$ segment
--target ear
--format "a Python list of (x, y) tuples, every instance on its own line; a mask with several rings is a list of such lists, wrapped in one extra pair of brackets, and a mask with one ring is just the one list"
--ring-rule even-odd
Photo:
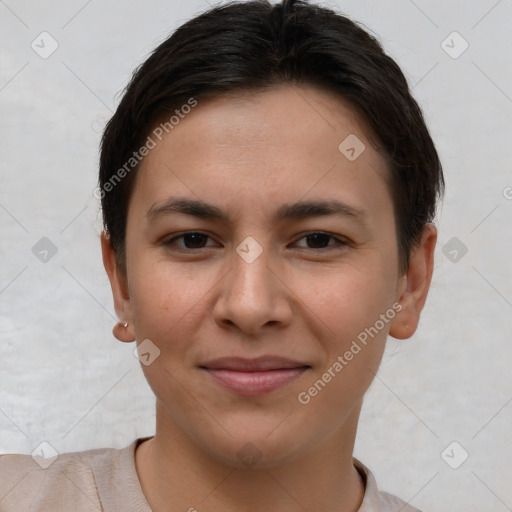
[(396, 300), (401, 303), (402, 307), (391, 323), (389, 334), (396, 339), (406, 339), (411, 337), (416, 330), (419, 322), (421, 312), (425, 304), (431, 281), (434, 262), (434, 251), (437, 239), (437, 230), (432, 223), (428, 223), (424, 227), (419, 245), (411, 253), (409, 268), (400, 279)]
[[(110, 282), (113, 296), (115, 311), (121, 322), (114, 326), (113, 331), (114, 336), (119, 340), (125, 342), (130, 342), (135, 341), (135, 336), (131, 314), (131, 306), (129, 293), (126, 276), (117, 264), (115, 253), (110, 243), (109, 235), (103, 231), (101, 235), (101, 242), (103, 262), (106, 271)], [(125, 323), (129, 323), (127, 327), (123, 327)]]

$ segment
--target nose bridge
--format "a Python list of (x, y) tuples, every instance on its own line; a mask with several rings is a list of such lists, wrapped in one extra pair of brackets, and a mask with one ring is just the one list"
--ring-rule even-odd
[(254, 236), (250, 235), (243, 239), (241, 243), (235, 247), (235, 251), (232, 257), (233, 270), (230, 277), (230, 283), (231, 293), (237, 296), (237, 300), (241, 301), (245, 307), (250, 306), (252, 302), (256, 301), (256, 307), (263, 307), (262, 301), (272, 298), (272, 273), (270, 266), (272, 258), (269, 240), (267, 237), (264, 241), (262, 234), (258, 236), (258, 241)]
[(279, 290), (280, 282), (275, 276), (275, 272), (272, 268), (272, 256), (270, 246), (270, 238), (258, 235), (258, 241), (255, 236), (247, 236), (234, 250), (229, 262), (231, 268), (222, 284), (221, 292), (214, 310), (214, 315), (217, 322), (235, 324), (241, 329), (248, 332), (255, 332), (269, 322), (278, 320), (283, 321), (286, 316), (286, 302)]

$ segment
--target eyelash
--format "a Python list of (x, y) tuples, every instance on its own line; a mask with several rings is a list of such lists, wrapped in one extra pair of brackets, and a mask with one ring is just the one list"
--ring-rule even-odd
[[(299, 249), (305, 249), (317, 252), (322, 251), (327, 251), (344, 246), (349, 245), (349, 242), (343, 239), (322, 231), (313, 231), (304, 234), (299, 240), (316, 235), (324, 235), (331, 239), (336, 240), (338, 244), (329, 245), (324, 248), (313, 249), (315, 248), (302, 247)], [(195, 231), (186, 232), (172, 238), (163, 242), (163, 245), (169, 247), (173, 245), (177, 240), (182, 239), (186, 236), (191, 234), (202, 235), (203, 237), (212, 238), (210, 236), (204, 233)], [(196, 249), (184, 248), (174, 249), (179, 252), (198, 252), (203, 249), (208, 249), (208, 247), (203, 247)]]

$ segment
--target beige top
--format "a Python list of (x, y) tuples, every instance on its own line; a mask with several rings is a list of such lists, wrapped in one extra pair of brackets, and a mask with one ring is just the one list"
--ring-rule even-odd
[[(0, 456), (0, 512), (151, 512), (140, 485), (135, 465), (135, 448), (143, 441), (151, 437), (136, 438), (131, 444), (122, 449), (106, 448), (61, 454), (44, 470), (31, 455), (11, 454)], [(397, 497), (378, 490), (374, 476), (362, 463), (354, 458), (354, 464), (365, 481), (365, 494), (359, 512), (421, 512)]]

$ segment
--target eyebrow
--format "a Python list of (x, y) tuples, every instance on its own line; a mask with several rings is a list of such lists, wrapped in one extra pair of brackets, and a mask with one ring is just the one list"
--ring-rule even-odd
[[(302, 219), (330, 215), (337, 215), (345, 217), (351, 217), (364, 223), (367, 223), (368, 213), (363, 209), (350, 205), (338, 200), (328, 200), (324, 201), (315, 200), (311, 201), (300, 201), (295, 203), (282, 205), (277, 211), (274, 216), (274, 221), (280, 221), (288, 219)], [(232, 223), (232, 217), (218, 207), (200, 200), (177, 197), (171, 197), (163, 203), (159, 205), (154, 205), (147, 211), (147, 217), (151, 219), (167, 214), (179, 213), (206, 219), (222, 221), (228, 223)]]

